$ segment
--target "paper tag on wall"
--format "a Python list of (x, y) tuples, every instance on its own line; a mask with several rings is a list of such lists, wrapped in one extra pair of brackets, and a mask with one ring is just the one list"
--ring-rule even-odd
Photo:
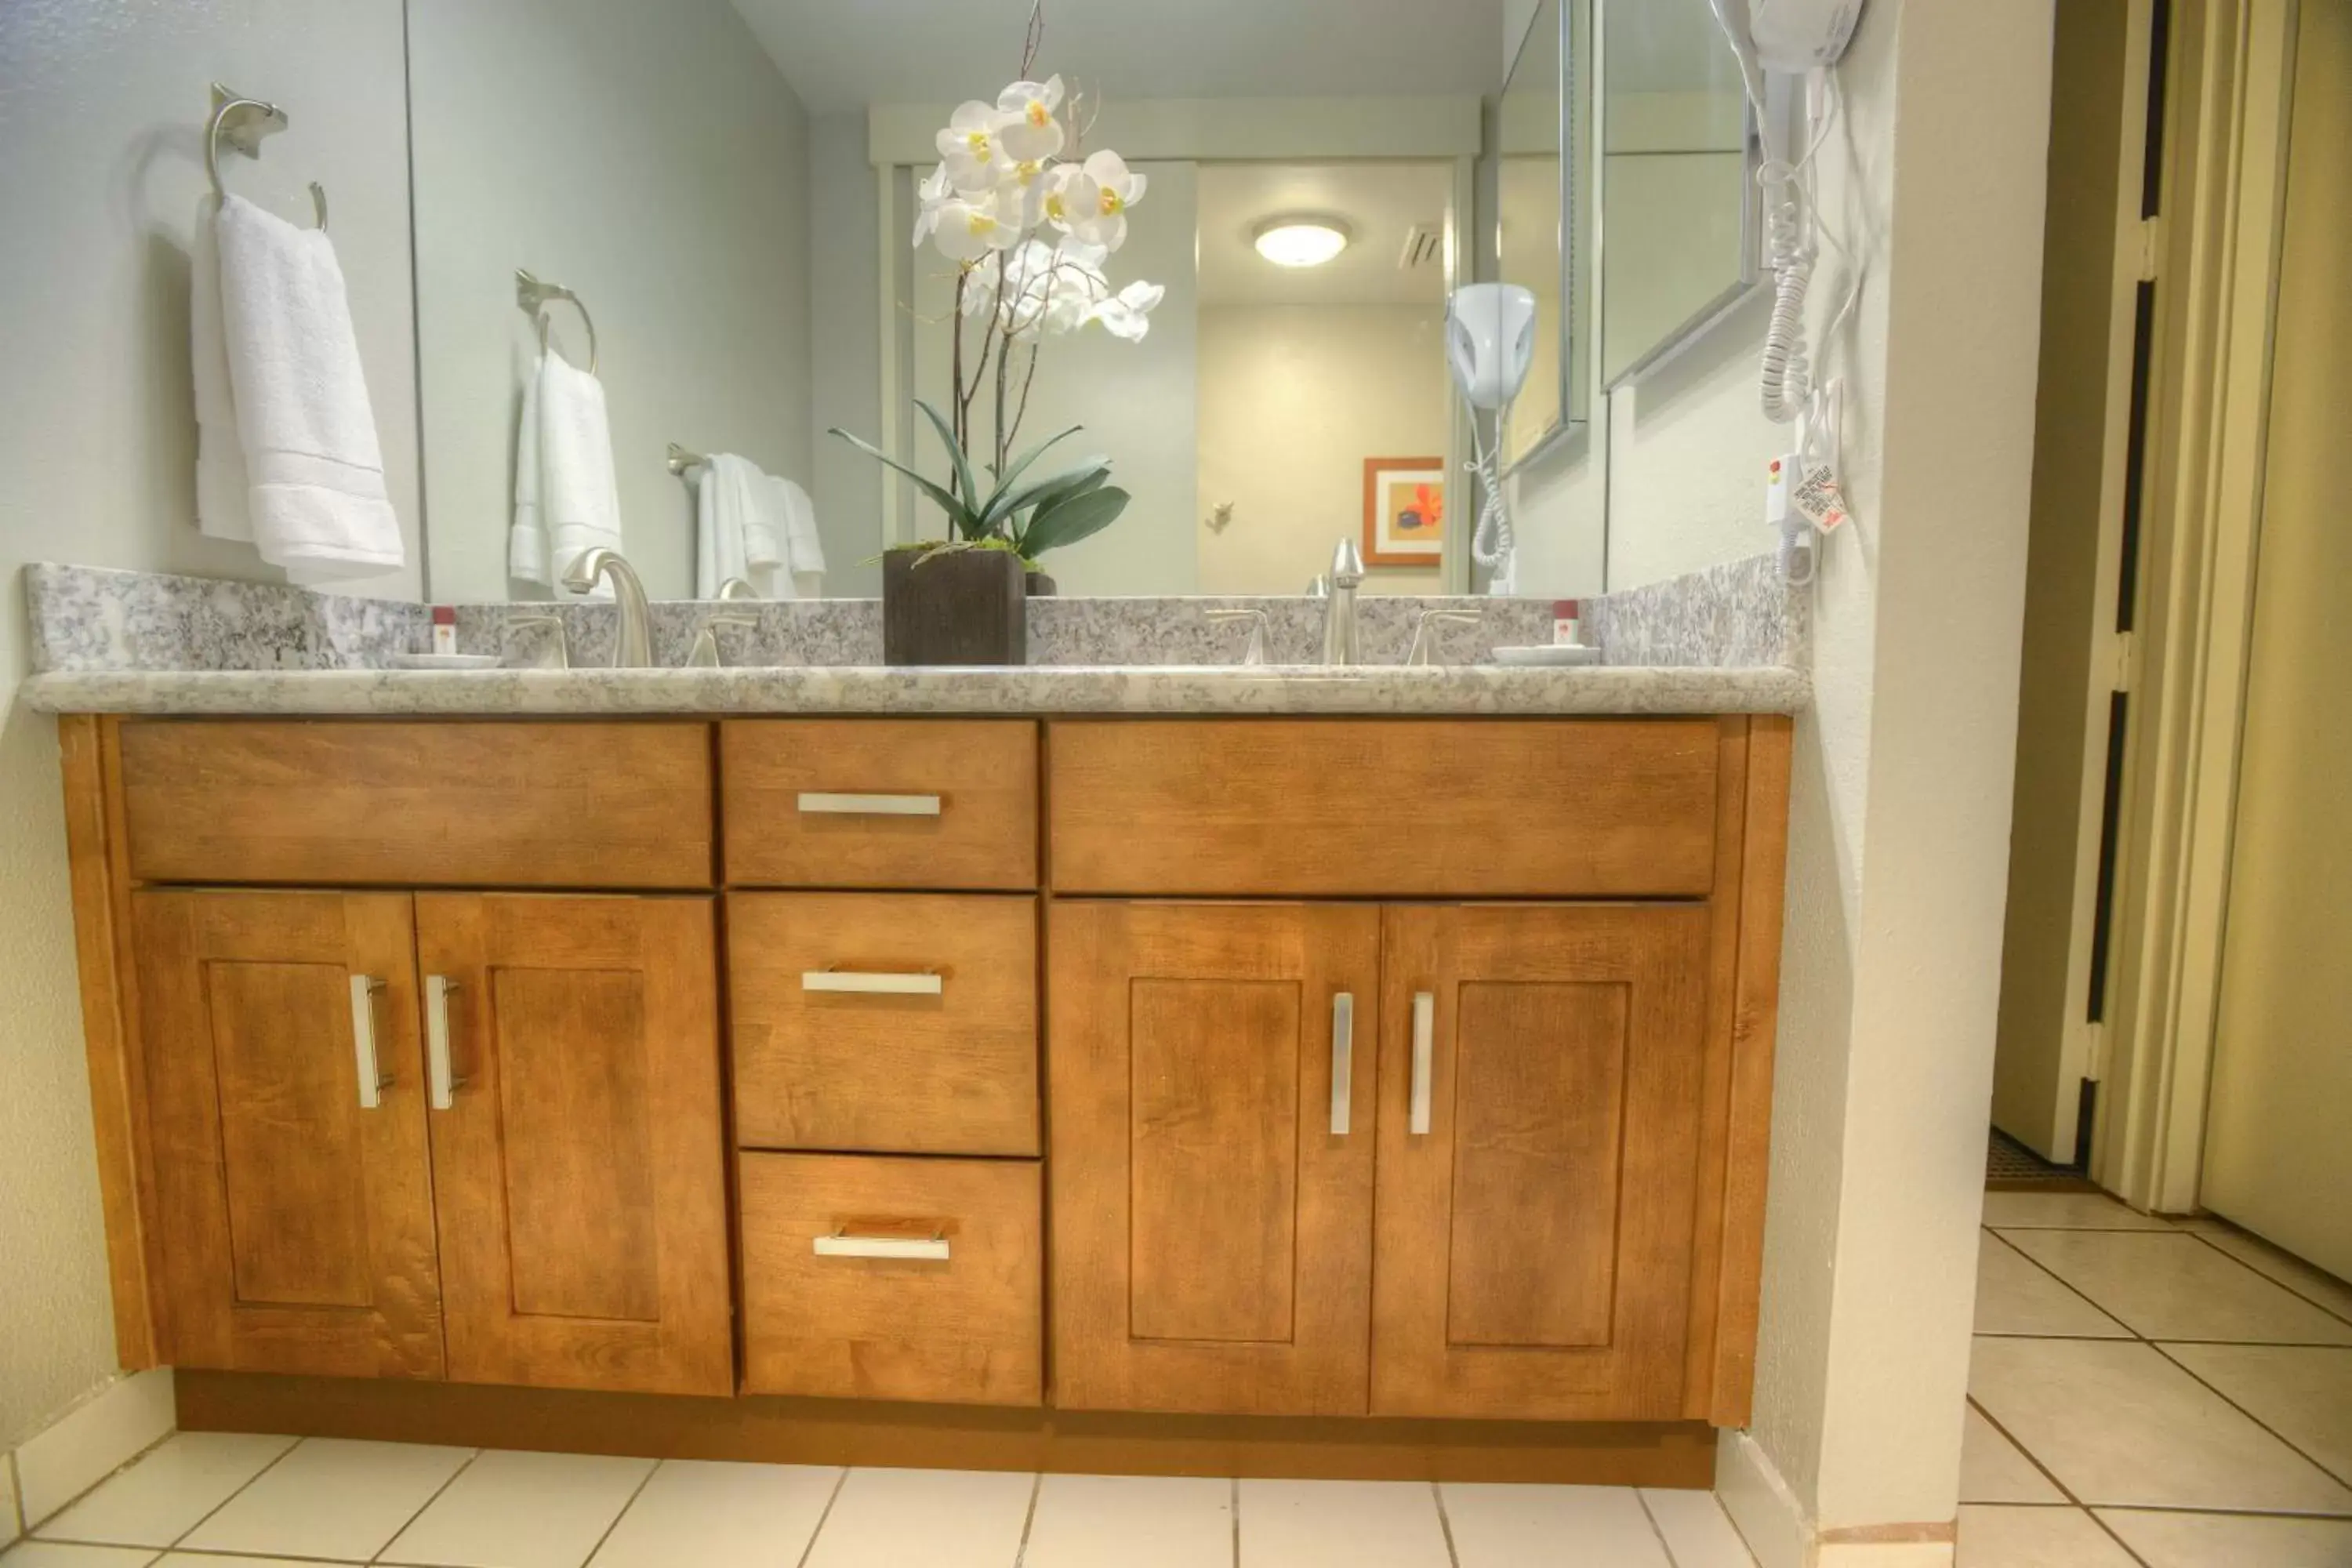
[(1797, 510), (1822, 533), (1829, 533), (1848, 521), (1851, 515), (1832, 465), (1817, 461), (1805, 465), (1794, 489), (1794, 501)]

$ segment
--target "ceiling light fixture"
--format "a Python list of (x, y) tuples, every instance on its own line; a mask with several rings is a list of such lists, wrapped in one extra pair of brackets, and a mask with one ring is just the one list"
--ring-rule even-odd
[(1273, 218), (1258, 226), (1252, 236), (1256, 251), (1270, 262), (1286, 268), (1306, 268), (1322, 265), (1335, 258), (1349, 243), (1351, 236), (1347, 225), (1339, 219), (1323, 216), (1292, 216)]

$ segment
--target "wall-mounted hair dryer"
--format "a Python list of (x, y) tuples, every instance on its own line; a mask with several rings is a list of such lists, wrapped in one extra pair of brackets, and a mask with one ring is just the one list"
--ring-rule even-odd
[[(1489, 573), (1488, 593), (1505, 595), (1515, 593), (1515, 546), (1501, 488), (1497, 456), (1510, 405), (1523, 385), (1534, 358), (1538, 309), (1533, 292), (1517, 285), (1480, 282), (1457, 289), (1449, 300), (1445, 330), (1447, 356), (1454, 380), (1471, 410), (1474, 460), (1470, 465), (1483, 489), (1479, 518), (1472, 541), (1473, 562)], [(1481, 437), (1477, 417), (1481, 409), (1494, 415), (1494, 441), (1490, 447)]]

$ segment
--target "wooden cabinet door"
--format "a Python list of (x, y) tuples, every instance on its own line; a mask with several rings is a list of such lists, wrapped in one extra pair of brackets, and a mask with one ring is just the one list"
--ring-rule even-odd
[[(317, 892), (143, 891), (132, 896), (140, 1004), (161, 1235), (167, 1359), (180, 1366), (331, 1375), (439, 1377), (443, 1346), (409, 897)], [(373, 1037), (376, 1084), (365, 1083), (365, 1037)]]
[(452, 1090), (429, 1114), (450, 1378), (459, 1381), (724, 1394), (733, 1387), (712, 901), (709, 898), (417, 895), (417, 951), (425, 994), (428, 1058), (445, 1016)]
[[(1665, 1419), (1681, 1417), (1706, 1026), (1709, 912), (1699, 904), (1391, 908), (1384, 911), (1379, 1117), (1380, 1150), (1371, 1409), (1378, 1415), (1555, 1419)], [(1426, 1122), (1415, 1118), (1417, 1057), (1425, 1084)]]
[[(1286, 1414), (1362, 1414), (1367, 1401), (1379, 911), (1370, 906), (1233, 905), (1059, 901), (1050, 912), (1048, 1029), (1055, 1404), (1066, 1408)], [(1335, 998), (1346, 997), (1353, 1050), (1342, 1059), (1344, 1118), (1334, 1117)]]

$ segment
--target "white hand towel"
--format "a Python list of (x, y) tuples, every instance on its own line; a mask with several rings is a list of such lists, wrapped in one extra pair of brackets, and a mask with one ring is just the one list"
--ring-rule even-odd
[[(558, 584), (582, 553), (597, 547), (622, 551), (621, 520), (605, 396), (598, 379), (551, 351), (541, 358), (537, 394), (541, 508), (551, 548), (551, 568)], [(610, 584), (600, 584), (594, 596), (610, 597)]]
[(325, 232), (296, 226), (233, 195), (216, 216), (223, 342), (247, 479), (251, 532), (263, 559), (286, 568), (290, 580), (305, 584), (377, 573), (401, 566), (405, 550), (385, 486), (383, 461), (341, 269)]
[(215, 198), (207, 194), (199, 205), (192, 248), (191, 342), (194, 410), (197, 422), (196, 498), (199, 528), (208, 536), (247, 542), (253, 542), (247, 468), (239, 435), (224, 331)]
[(509, 538), (509, 575), (513, 580), (553, 589), (556, 581), (551, 563), (551, 549), (542, 512), (539, 384), (541, 366), (535, 357), (523, 375), (520, 399), (515, 449), (514, 509)]
[(795, 584), (797, 597), (821, 598), (825, 564), (812, 500), (803, 489), (793, 481), (779, 479), (782, 499), (785, 542), (789, 574)]
[(783, 563), (783, 520), (772, 486), (777, 482), (747, 458), (730, 453), (712, 454), (699, 470), (697, 490), (697, 597), (714, 598), (728, 577), (740, 577), (750, 583), (762, 598), (791, 597), (788, 589), (780, 595), (778, 569)]

